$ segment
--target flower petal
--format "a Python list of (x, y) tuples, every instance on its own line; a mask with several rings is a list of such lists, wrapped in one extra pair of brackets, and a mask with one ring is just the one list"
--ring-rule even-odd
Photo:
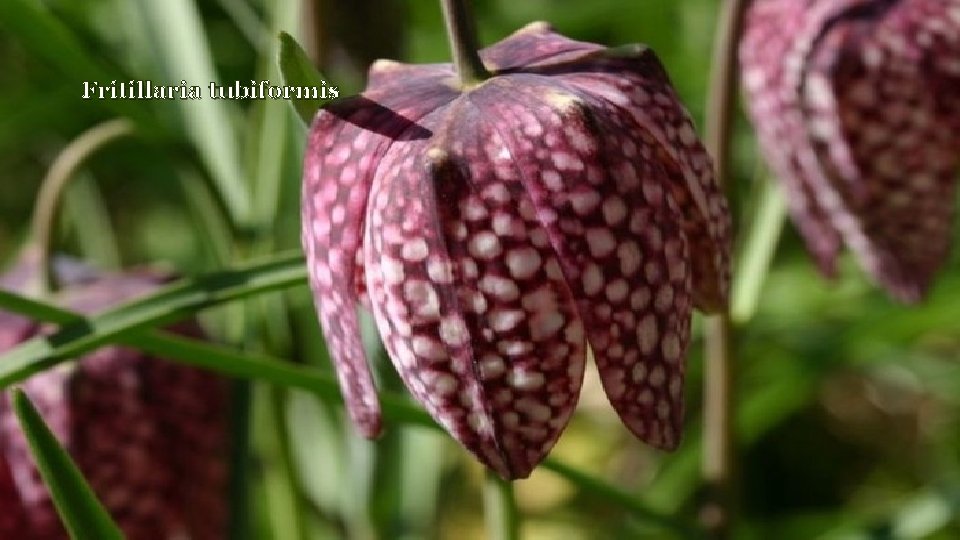
[[(4, 457), (0, 456), (0, 505), (4, 510), (0, 514), (0, 538), (17, 538), (27, 527), (24, 510), (11, 473), (10, 465)], [(3, 411), (5, 399), (0, 399), (0, 416), (7, 415)]]
[[(226, 381), (214, 374), (147, 357), (135, 350), (107, 346), (79, 359), (76, 364), (59, 366), (30, 377), (22, 385), (60, 441), (67, 448), (92, 487), (129, 537), (138, 538), (183, 534), (202, 540), (222, 538), (227, 526), (227, 468), (223, 458), (228, 445), (228, 395)], [(12, 466), (13, 497), (24, 506), (22, 518), (37, 538), (62, 538), (65, 534), (48, 492), (33, 463), (26, 440), (5, 398), (0, 399), (0, 457)], [(75, 312), (90, 314), (150, 291), (168, 277), (148, 270), (116, 275), (99, 276), (86, 283), (60, 291), (57, 300)], [(177, 334), (201, 337), (202, 333), (196, 323), (183, 322), (170, 329)], [(16, 342), (30, 338), (40, 330), (32, 325), (29, 335), (17, 335)]]
[[(666, 173), (656, 164), (657, 141), (647, 132), (617, 126), (586, 92), (563, 89), (552, 80), (533, 75), (516, 75), (509, 81), (490, 81), (488, 89), (478, 89), (473, 96), (488, 110), (521, 173), (525, 187), (559, 257), (562, 269), (575, 297), (608, 397), (628, 428), (651, 445), (670, 449), (678, 443), (682, 410), (683, 357), (688, 339), (691, 308), (689, 254), (684, 233), (672, 224), (680, 213), (666, 186)], [(511, 100), (500, 99), (508, 91)]]
[(765, 0), (753, 4), (748, 14), (740, 50), (743, 83), (748, 97), (748, 111), (757, 129), (759, 142), (767, 160), (784, 189), (789, 210), (809, 249), (823, 274), (830, 277), (836, 275), (836, 260), (841, 247), (840, 236), (830, 221), (828, 214), (816, 198), (809, 176), (819, 174), (815, 156), (799, 107), (797, 90), (801, 85), (804, 60), (818, 35), (823, 22), (845, 7), (838, 4), (850, 2), (821, 2), (816, 6), (793, 0)]
[(372, 194), (365, 246), (368, 280), (380, 332), (404, 382), (432, 416), (487, 465), (506, 478), (524, 478), (552, 447), (566, 424), (578, 398), (585, 359), (584, 333), (571, 295), (546, 236), (516, 176), (507, 148), (464, 97), (454, 104), (429, 142), (415, 141), (392, 147), (385, 158)]
[(726, 304), (730, 279), (731, 224), (726, 200), (715, 178), (712, 162), (701, 143), (690, 118), (675, 92), (664, 69), (653, 52), (642, 46), (629, 46), (616, 50), (606, 50), (580, 58), (558, 67), (558, 72), (544, 66), (543, 71), (555, 75), (556, 79), (571, 86), (608, 112), (608, 117), (615, 122), (614, 129), (625, 129), (644, 134), (654, 142), (644, 159), (660, 162), (667, 174), (664, 184), (670, 187), (672, 197), (680, 209), (680, 220), (691, 246), (695, 305), (705, 311), (717, 311)]
[(418, 119), (452, 97), (452, 91), (432, 84), (414, 84), (414, 91), (397, 95), (375, 88), (361, 97), (337, 102), (319, 112), (312, 127), (304, 160), (303, 204), (303, 243), (308, 262), (312, 286), (325, 336), (351, 418), (364, 436), (375, 437), (381, 430), (379, 403), (360, 339), (357, 311), (356, 258), (360, 245), (363, 217), (372, 178), (383, 154), (393, 141), (404, 138), (424, 138), (430, 133), (415, 123)]
[(900, 300), (915, 301), (922, 297), (946, 257), (949, 248), (955, 193), (958, 135), (942, 126), (935, 89), (929, 83), (927, 63), (918, 60), (927, 54), (927, 46), (921, 43), (922, 22), (912, 19), (914, 4), (906, 1), (884, 10), (848, 12), (825, 30), (809, 59), (801, 91), (806, 121), (826, 182), (816, 191), (822, 206), (830, 209), (835, 226), (872, 277)]
[(499, 42), (481, 51), (480, 54), (484, 62), (490, 69), (498, 71), (511, 71), (517, 69), (525, 69), (544, 62), (556, 62), (572, 56), (579, 56), (583, 53), (597, 51), (604, 48), (596, 44), (576, 41), (555, 32), (549, 24), (544, 22), (533, 22), (523, 27)]

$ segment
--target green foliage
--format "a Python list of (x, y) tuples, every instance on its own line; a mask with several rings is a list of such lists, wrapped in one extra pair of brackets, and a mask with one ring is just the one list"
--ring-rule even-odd
[[(137, 123), (137, 140), (119, 142), (94, 157), (68, 196), (59, 246), (102, 266), (168, 263), (189, 277), (151, 296), (87, 318), (8, 293), (0, 293), (0, 308), (55, 324), (53, 333), (27, 342), (0, 357), (0, 385), (5, 386), (103, 345), (117, 343), (249, 381), (251, 409), (237, 408), (235, 499), (236, 538), (482, 538), (481, 476), (471, 462), (399, 388), (368, 320), (364, 331), (377, 369), (388, 433), (380, 442), (359, 441), (342, 417), (339, 394), (305, 283), (306, 275), (299, 244), (299, 182), (304, 126), (320, 104), (259, 100), (227, 101), (81, 100), (82, 81), (142, 80), (203, 85), (269, 79), (275, 84), (316, 84), (314, 29), (327, 29), (322, 78), (346, 95), (361, 90), (365, 68), (354, 48), (371, 21), (359, 6), (370, 4), (396, 16), (403, 46), (384, 53), (407, 62), (447, 61), (449, 55), (436, 2), (319, 2), (330, 10), (310, 17), (297, 0), (56, 1), (0, 0), (0, 110), (0, 258), (8, 258), (20, 248), (36, 185), (59, 148), (85, 129), (103, 120), (124, 116)], [(960, 535), (960, 286), (955, 259), (928, 302), (911, 310), (888, 302), (847, 260), (833, 284), (820, 279), (789, 224), (781, 232), (782, 205), (759, 170), (754, 137), (741, 118), (733, 147), (739, 234), (737, 428), (742, 482), (738, 538), (953, 538)], [(639, 446), (617, 424), (594, 379), (587, 379), (580, 410), (545, 466), (514, 487), (525, 538), (632, 538), (691, 537), (698, 497), (701, 431), (699, 342), (691, 345), (686, 434), (680, 450), (667, 456)], [(694, 117), (701, 124), (717, 2), (705, 0), (625, 2), (621, 0), (477, 0), (480, 39), (489, 44), (532, 20), (546, 20), (571, 37), (612, 45), (646, 42), (658, 53)], [(173, 320), (198, 314), (216, 344), (169, 335), (160, 329)]]
[(73, 540), (123, 540), (123, 534), (100, 503), (75, 464), (67, 453), (61, 446), (28, 397), (22, 390), (17, 389), (12, 392), (12, 404), (21, 427), (27, 439), (38, 468), (45, 483), (49, 488), (55, 506)]
[[(325, 82), (321, 75), (317, 72), (306, 53), (293, 37), (285, 32), (279, 34), (280, 45), (278, 61), (279, 68), (283, 76), (285, 84), (292, 86), (321, 88)], [(305, 125), (310, 124), (317, 110), (321, 107), (325, 100), (319, 98), (315, 99), (306, 98), (302, 99), (292, 98), (290, 102)]]

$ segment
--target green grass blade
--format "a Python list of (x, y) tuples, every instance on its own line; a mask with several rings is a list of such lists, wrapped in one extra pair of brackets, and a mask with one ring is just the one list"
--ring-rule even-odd
[[(269, 356), (240, 351), (219, 345), (148, 330), (140, 329), (116, 338), (118, 342), (158, 357), (240, 378), (247, 378), (307, 391), (326, 403), (342, 407), (342, 399), (337, 382), (332, 376)], [(696, 534), (691, 527), (679, 520), (662, 514), (645, 506), (634, 496), (614, 486), (548, 457), (542, 465), (577, 486), (583, 491), (625, 509), (641, 520), (671, 530), (680, 538), (697, 538)], [(77, 324), (88, 321), (77, 314), (0, 290), (0, 308), (48, 322), (63, 324)], [(417, 426), (436, 431), (443, 431), (429, 415), (405, 397), (394, 394), (382, 393), (380, 398), (384, 419), (391, 424)], [(0, 367), (5, 361), (0, 357)]]
[[(313, 88), (320, 89), (325, 85), (323, 77), (317, 71), (306, 53), (293, 37), (285, 32), (280, 32), (279, 37), (280, 43), (278, 59), (279, 68), (284, 80), (285, 85), (292, 86)], [(290, 102), (305, 125), (310, 125), (317, 110), (328, 100), (320, 99), (299, 99), (292, 97)]]
[(786, 204), (778, 187), (773, 181), (766, 181), (761, 188), (761, 196), (759, 207), (750, 230), (738, 268), (733, 288), (731, 313), (734, 320), (739, 323), (745, 323), (754, 315), (759, 304), (760, 294), (764, 283), (786, 220)]
[(205, 308), (262, 293), (306, 283), (306, 267), (300, 254), (279, 257), (257, 265), (210, 274), (179, 282), (150, 295), (92, 317), (64, 325), (59, 331), (49, 336), (42, 336), (26, 341), (0, 357), (0, 387), (6, 387), (62, 361), (79, 356), (136, 329), (169, 323)]
[(175, 100), (181, 110), (181, 116), (189, 137), (202, 159), (216, 185), (234, 223), (248, 226), (252, 211), (251, 195), (241, 165), (237, 133), (231, 117), (232, 102), (211, 98), (209, 85), (218, 81), (207, 38), (197, 6), (192, 0), (146, 0), (138, 3), (142, 8), (150, 27), (170, 84), (179, 85), (182, 79), (189, 86), (201, 86), (201, 99)]
[[(109, 84), (111, 80), (125, 81), (130, 79), (114, 66), (106, 64), (84, 47), (82, 41), (65, 25), (48, 11), (42, 3), (35, 0), (2, 0), (0, 4), (0, 27), (19, 42), (30, 55), (53, 67), (65, 77), (63, 83), (75, 90), (75, 99), (79, 101), (84, 93), (83, 81)], [(98, 102), (119, 114), (132, 119), (140, 126), (151, 128), (142, 130), (147, 134), (163, 130), (143, 105), (135, 101), (120, 99), (108, 99)]]
[(15, 389), (12, 397), (13, 407), (42, 477), (51, 494), (55, 507), (73, 540), (122, 540), (124, 536), (97, 498), (72, 459), (61, 446), (25, 393), (19, 389)]

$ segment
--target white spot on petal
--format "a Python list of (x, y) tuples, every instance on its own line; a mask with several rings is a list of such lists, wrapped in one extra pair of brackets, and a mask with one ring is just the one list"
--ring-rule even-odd
[(474, 257), (486, 259), (490, 259), (498, 256), (501, 252), (501, 246), (499, 240), (496, 235), (488, 231), (483, 231), (474, 235), (471, 239), (469, 245), (470, 252)]
[(442, 341), (452, 346), (460, 346), (466, 344), (469, 339), (469, 333), (461, 317), (457, 316), (451, 316), (441, 320), (439, 327), (439, 334)]
[(642, 353), (646, 355), (651, 353), (656, 345), (659, 337), (657, 321), (655, 316), (651, 314), (647, 314), (640, 322), (637, 327), (637, 333), (638, 343)]
[(521, 356), (530, 353), (534, 348), (532, 343), (521, 341), (512, 340), (510, 341), (503, 341), (498, 344), (498, 348), (501, 353), (508, 356)]
[(505, 371), (505, 364), (502, 358), (496, 355), (488, 354), (481, 358), (479, 362), (479, 369), (480, 377), (485, 380), (488, 380), (496, 378), (502, 375)]
[(506, 263), (513, 277), (519, 279), (526, 279), (535, 275), (540, 267), (542, 260), (538, 252), (532, 248), (526, 247), (512, 250), (507, 254)]
[(408, 261), (413, 262), (419, 262), (426, 258), (429, 252), (428, 247), (424, 239), (420, 238), (417, 238), (406, 241), (403, 245), (401, 251), (401, 256)]
[(404, 282), (405, 276), (404, 269), (402, 263), (399, 261), (390, 257), (383, 257), (380, 264), (385, 283), (389, 285), (398, 285)]
[(428, 281), (415, 279), (404, 282), (404, 298), (410, 303), (414, 310), (418, 315), (430, 317), (439, 315), (439, 298), (434, 288)]
[(514, 281), (503, 277), (491, 275), (486, 275), (480, 280), (479, 285), (480, 289), (484, 292), (505, 301), (512, 301), (519, 297), (519, 289)]
[(677, 334), (670, 332), (664, 336), (661, 345), (662, 352), (665, 359), (672, 362), (676, 362), (680, 358), (681, 350), (680, 342)]
[(429, 260), (427, 264), (427, 272), (430, 279), (439, 284), (448, 284), (453, 282), (453, 270), (451, 262), (448, 260), (434, 257)]
[(630, 277), (634, 275), (638, 270), (642, 261), (642, 256), (638, 244), (632, 240), (627, 240), (619, 245), (617, 253), (620, 263), (620, 267), (621, 271), (625, 276)]
[(614, 225), (620, 223), (627, 216), (627, 207), (621, 198), (617, 196), (612, 196), (605, 200), (603, 206), (603, 212), (605, 220), (609, 225)]
[(534, 390), (540, 388), (545, 382), (545, 378), (543, 374), (538, 372), (529, 371), (522, 369), (514, 369), (510, 374), (508, 381), (511, 386), (519, 390)]
[(420, 357), (433, 360), (439, 360), (447, 358), (446, 350), (437, 341), (425, 336), (414, 336), (412, 340), (412, 348), (414, 353)]
[(525, 317), (524, 312), (517, 310), (495, 310), (490, 313), (490, 324), (493, 329), (498, 332), (505, 332), (514, 329)]
[(553, 336), (562, 328), (565, 321), (564, 317), (561, 313), (554, 311), (549, 311), (536, 314), (530, 319), (530, 330), (531, 338), (535, 341), (541, 341), (549, 338)]
[(629, 291), (629, 287), (625, 279), (620, 278), (608, 284), (605, 290), (605, 293), (608, 300), (612, 302), (618, 303), (625, 300)]
[(603, 285), (604, 279), (602, 271), (599, 265), (592, 263), (587, 266), (587, 267), (583, 274), (582, 280), (584, 293), (591, 296), (599, 293)]
[(666, 375), (665, 371), (662, 366), (658, 366), (654, 367), (650, 374), (649, 379), (649, 384), (654, 387), (658, 387), (662, 386), (666, 379)]
[(442, 373), (437, 375), (434, 381), (433, 386), (434, 391), (443, 396), (447, 396), (453, 394), (456, 390), (458, 386), (457, 381), (453, 376), (445, 373)]
[(608, 256), (617, 246), (614, 237), (610, 230), (605, 228), (592, 228), (587, 230), (586, 235), (586, 240), (590, 251), (593, 256), (598, 258)]
[(595, 191), (582, 191), (569, 195), (570, 201), (574, 211), (581, 215), (588, 215), (596, 209), (600, 203), (600, 197)]

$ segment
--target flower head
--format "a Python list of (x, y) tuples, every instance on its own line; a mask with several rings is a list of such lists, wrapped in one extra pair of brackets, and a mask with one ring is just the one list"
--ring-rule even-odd
[(357, 301), (370, 304), (385, 348), (409, 390), (442, 426), (487, 465), (506, 478), (526, 477), (557, 440), (577, 403), (589, 344), (608, 397), (628, 429), (654, 446), (671, 449), (678, 443), (682, 417), (683, 368), (693, 304), (709, 310), (724, 305), (728, 279), (729, 215), (713, 176), (711, 163), (656, 56), (643, 46), (609, 49), (564, 38), (537, 22), (480, 53), (493, 77), (462, 89), (451, 65), (405, 65), (381, 60), (372, 66), (367, 90), (359, 97), (334, 103), (316, 115), (309, 137), (303, 181), (303, 238), (319, 314), (350, 413), (363, 434), (374, 437), (380, 430), (379, 405), (358, 333)]
[[(224, 537), (227, 513), (226, 500), (227, 389), (224, 380), (202, 371), (153, 358), (134, 350), (111, 346), (94, 351), (73, 364), (56, 367), (28, 378), (22, 386), (91, 485), (93, 489), (128, 538), (214, 540)], [(67, 537), (31, 457), (29, 448), (6, 398), (0, 398), (0, 519), (0, 538), (50, 539)], [(94, 276), (87, 272), (71, 272), (57, 298), (60, 305), (85, 314), (95, 313), (152, 290), (165, 280), (149, 272)], [(47, 331), (43, 325), (0, 311), (0, 352)], [(36, 268), (17, 268), (0, 279), (0, 286), (17, 291), (25, 278), (36, 274)], [(200, 336), (200, 329), (193, 323), (179, 325), (171, 330), (185, 335)]]
[(960, 151), (960, 0), (757, 0), (749, 13), (741, 49), (743, 77), (753, 120), (757, 127), (763, 151), (785, 189), (793, 218), (822, 270), (832, 276), (842, 242), (847, 244), (873, 279), (902, 301), (917, 301), (925, 292), (948, 252)]

